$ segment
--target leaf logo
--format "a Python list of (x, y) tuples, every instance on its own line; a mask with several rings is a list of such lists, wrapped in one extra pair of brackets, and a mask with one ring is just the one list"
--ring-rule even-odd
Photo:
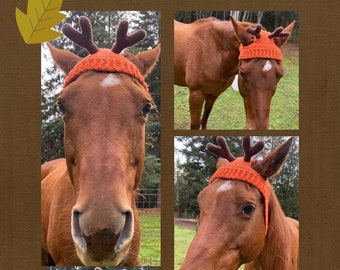
[(27, 44), (32, 44), (39, 43), (51, 40), (58, 37), (62, 34), (52, 29), (51, 28), (65, 18), (67, 16), (60, 12), (62, 0), (28, 0), (27, 15), (20, 10), (21, 9), (16, 8), (16, 22), (22, 37)]

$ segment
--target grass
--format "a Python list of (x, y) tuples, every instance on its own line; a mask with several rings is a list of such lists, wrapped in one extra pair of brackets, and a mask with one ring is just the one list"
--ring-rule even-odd
[[(285, 74), (279, 82), (275, 95), (272, 99), (271, 106), (270, 119), (271, 129), (278, 130), (295, 130), (299, 129), (299, 56), (298, 49), (295, 45), (289, 44), (285, 44), (282, 49), (284, 57), (283, 64)], [(221, 94), (215, 103), (208, 121), (208, 129), (226, 129), (241, 130), (245, 128), (245, 116), (243, 100), (239, 93), (229, 87), (225, 92)], [(188, 102), (189, 90), (185, 87), (181, 87), (174, 85), (174, 129), (189, 130), (190, 126), (189, 101)]]
[[(196, 232), (193, 230), (191, 230), (175, 225), (174, 231), (175, 231), (174, 241), (175, 257), (175, 270), (178, 270), (180, 266), (184, 260), (185, 256), (191, 242), (194, 237)], [(239, 270), (243, 270), (244, 268), (242, 265), (239, 269)]]
[(140, 259), (143, 266), (160, 266), (160, 253), (161, 249), (160, 236), (161, 231), (160, 228), (160, 215), (159, 211), (157, 212), (141, 212), (140, 215), (141, 229), (142, 233), (141, 238)]
[(174, 260), (175, 266), (175, 270), (179, 269), (180, 266), (182, 262), (183, 262), (189, 246), (191, 242), (195, 235), (195, 231), (191, 230), (175, 225), (174, 232), (175, 236), (174, 237), (174, 250), (175, 262)]

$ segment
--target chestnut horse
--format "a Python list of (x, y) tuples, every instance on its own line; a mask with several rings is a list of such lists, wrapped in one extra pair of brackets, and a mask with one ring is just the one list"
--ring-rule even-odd
[(58, 98), (57, 102), (64, 121), (64, 137), (65, 159), (59, 159), (43, 164), (41, 170), (41, 191), (42, 265), (113, 265), (141, 265), (138, 257), (140, 242), (140, 223), (136, 206), (136, 190), (141, 179), (144, 163), (145, 139), (145, 125), (148, 114), (154, 105), (144, 79), (149, 73), (157, 61), (160, 51), (159, 47), (134, 55), (127, 53), (119, 54), (123, 49), (133, 45), (145, 38), (146, 33), (143, 29), (127, 35), (128, 23), (123, 20), (118, 26), (116, 44), (110, 49), (98, 49), (92, 39), (92, 30), (90, 22), (86, 17), (80, 17), (81, 33), (69, 25), (63, 25), (63, 33), (77, 44), (87, 49), (91, 53), (87, 57), (81, 58), (71, 53), (48, 45), (55, 63), (67, 74), (63, 89)]
[[(283, 75), (282, 58), (277, 55), (281, 53), (279, 48), (287, 41), (291, 34), (294, 26), (294, 22), (284, 29), (281, 27), (276, 29), (272, 34), (263, 30), (261, 25), (238, 22), (231, 17), (231, 21), (221, 21), (215, 18), (200, 19), (190, 24), (186, 24), (174, 21), (174, 81), (176, 85), (189, 87), (189, 102), (191, 122), (191, 129), (206, 129), (209, 115), (218, 96), (232, 84), (236, 74), (238, 75), (239, 92), (243, 98), (246, 115), (246, 129), (266, 129), (270, 128), (269, 121), (270, 103), (278, 82)], [(252, 49), (253, 53), (247, 53), (241, 60), (239, 51), (243, 48), (246, 52)], [(269, 53), (262, 54), (263, 46)], [(204, 103), (204, 112), (202, 118), (200, 117)], [(257, 45), (259, 40), (261, 44)], [(273, 55), (272, 51), (276, 51)]]
[(198, 230), (189, 248), (181, 269), (185, 270), (196, 269), (217, 269), (237, 270), (242, 264), (247, 263), (244, 270), (274, 270), (278, 269), (291, 270), (298, 270), (299, 234), (299, 224), (296, 220), (285, 217), (273, 189), (267, 179), (278, 172), (283, 164), (291, 146), (292, 137), (267, 156), (261, 162), (250, 158), (263, 148), (263, 143), (259, 142), (251, 146), (249, 137), (244, 138), (243, 145), (245, 157), (236, 158), (231, 154), (224, 138), (218, 136), (217, 141), (220, 146), (208, 144), (207, 149), (213, 153), (223, 158), (219, 160), (217, 170), (212, 177), (208, 186), (199, 194), (198, 199), (201, 215)]

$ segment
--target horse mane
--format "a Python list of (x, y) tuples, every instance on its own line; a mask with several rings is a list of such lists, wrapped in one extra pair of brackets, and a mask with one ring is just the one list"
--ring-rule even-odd
[(289, 262), (290, 246), (290, 239), (292, 233), (286, 217), (282, 210), (279, 202), (272, 187), (270, 192), (269, 207), (269, 222), (268, 220), (269, 225), (267, 234), (265, 240), (265, 244), (263, 249), (260, 255), (257, 259), (263, 270), (282, 269), (290, 269), (287, 266)]

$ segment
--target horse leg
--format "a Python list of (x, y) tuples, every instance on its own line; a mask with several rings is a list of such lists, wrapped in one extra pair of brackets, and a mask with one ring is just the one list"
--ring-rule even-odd
[(199, 90), (191, 91), (190, 89), (189, 98), (189, 102), (191, 121), (191, 128), (192, 130), (196, 130), (200, 129), (200, 118), (203, 105), (204, 101), (205, 98), (203, 92)]
[(213, 106), (218, 96), (211, 95), (207, 95), (205, 99), (205, 104), (204, 113), (201, 121), (202, 129), (208, 129), (206, 128), (207, 124), (207, 121)]

